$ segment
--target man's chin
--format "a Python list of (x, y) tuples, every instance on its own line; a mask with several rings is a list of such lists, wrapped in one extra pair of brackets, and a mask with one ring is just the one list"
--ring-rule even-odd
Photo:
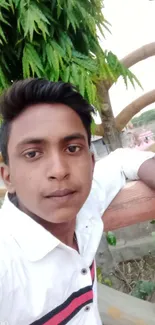
[(76, 218), (78, 211), (74, 209), (72, 211), (68, 211), (68, 209), (61, 209), (61, 211), (53, 211), (51, 214), (51, 211), (46, 213), (42, 213), (44, 214), (40, 215), (40, 219), (44, 220), (46, 222), (55, 224), (68, 223), (76, 219)]
[(50, 207), (40, 206), (36, 209), (35, 207), (31, 207), (30, 210), (26, 208), (25, 207), (25, 206), (20, 204), (18, 207), (18, 208), (29, 216), (38, 223), (43, 225), (45, 223), (49, 223), (58, 224), (71, 222), (72, 220), (76, 219), (76, 216), (79, 210), (79, 208), (76, 208), (74, 204), (73, 203), (72, 208), (70, 207), (63, 207), (54, 209)]

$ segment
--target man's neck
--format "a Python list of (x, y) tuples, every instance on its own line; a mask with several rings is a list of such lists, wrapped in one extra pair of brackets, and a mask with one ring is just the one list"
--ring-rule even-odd
[(79, 251), (78, 246), (78, 245), (75, 234), (75, 229), (76, 219), (74, 219), (67, 223), (57, 223), (59, 224), (53, 223), (47, 222), (47, 221), (40, 218), (34, 218), (34, 219), (54, 236), (56, 237), (62, 242), (66, 245), (76, 250), (77, 251)]
[(74, 240), (75, 236), (74, 237), (75, 231), (75, 226), (76, 220), (74, 219), (69, 222), (65, 223), (58, 223), (60, 224), (46, 222), (45, 220), (40, 219), (39, 223), (47, 230), (53, 235), (59, 239), (62, 242), (68, 246), (75, 248), (74, 246), (75, 246)]
[(38, 223), (42, 226), (54, 236), (56, 237), (62, 242), (66, 245), (71, 247), (77, 250), (78, 252), (78, 247), (77, 242), (75, 236), (75, 230), (76, 218), (71, 220), (71, 221), (64, 223), (51, 223), (37, 216), (33, 215), (32, 215), (25, 210), (20, 204), (16, 196), (16, 195), (12, 196), (13, 197), (10, 196), (9, 198), (15, 206), (22, 211), (27, 214), (32, 218)]

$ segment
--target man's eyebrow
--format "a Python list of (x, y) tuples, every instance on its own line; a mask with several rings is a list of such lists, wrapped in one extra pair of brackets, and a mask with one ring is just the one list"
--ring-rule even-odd
[(78, 139), (86, 140), (85, 136), (83, 134), (79, 133), (74, 133), (70, 135), (64, 137), (63, 140), (67, 142), (68, 141), (70, 141)]
[[(42, 144), (46, 142), (46, 140), (42, 138), (36, 138), (31, 137), (20, 141), (17, 145), (16, 147), (19, 148), (25, 145), (32, 144)], [(62, 137), (62, 141), (66, 141), (65, 142), (74, 140), (79, 139), (85, 140), (86, 142), (85, 136), (83, 134), (79, 133), (75, 133), (68, 135), (63, 138)]]
[(17, 144), (17, 147), (21, 147), (27, 144), (40, 144), (45, 142), (45, 140), (41, 138), (27, 138), (21, 141)]

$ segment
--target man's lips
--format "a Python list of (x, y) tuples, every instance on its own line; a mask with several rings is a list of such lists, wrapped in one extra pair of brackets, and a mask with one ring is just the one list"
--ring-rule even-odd
[(63, 190), (58, 190), (54, 191), (51, 193), (47, 195), (45, 195), (45, 198), (61, 198), (65, 197), (70, 196), (76, 192), (77, 191), (75, 191), (68, 189), (61, 189)]

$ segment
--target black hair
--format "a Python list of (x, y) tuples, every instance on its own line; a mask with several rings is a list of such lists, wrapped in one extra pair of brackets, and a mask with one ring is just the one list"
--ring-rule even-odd
[(87, 132), (89, 146), (91, 141), (91, 131), (92, 113), (94, 113), (94, 108), (86, 101), (72, 84), (59, 81), (60, 82), (52, 82), (45, 79), (34, 78), (14, 82), (12, 86), (1, 96), (0, 103), (0, 112), (2, 119), (2, 123), (0, 133), (0, 147), (2, 156), (4, 163), (8, 164), (8, 150), (7, 150), (10, 131), (11, 122), (21, 114), (28, 106), (37, 104), (42, 103), (61, 103), (66, 105), (73, 109), (79, 116)]

